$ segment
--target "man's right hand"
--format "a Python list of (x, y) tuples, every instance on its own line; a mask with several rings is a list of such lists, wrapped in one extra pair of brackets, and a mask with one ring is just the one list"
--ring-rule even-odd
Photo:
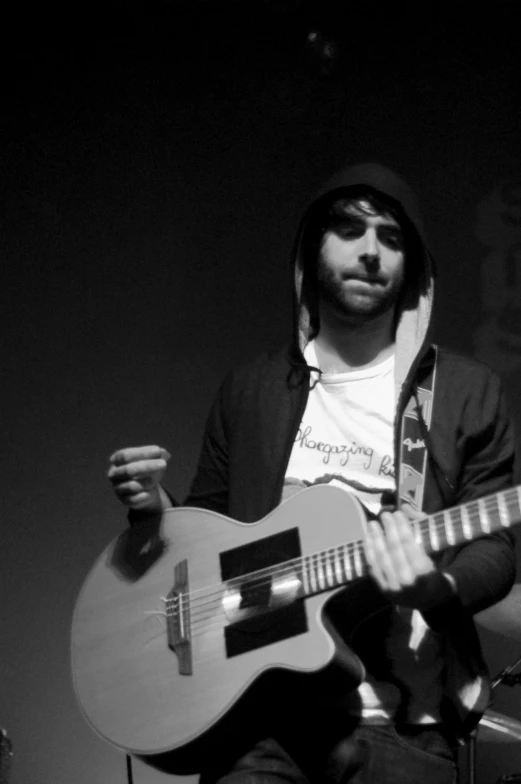
[(119, 450), (110, 456), (107, 476), (118, 499), (131, 509), (142, 511), (148, 514), (155, 514), (170, 506), (171, 502), (160, 483), (171, 455), (163, 448), (153, 445), (149, 446), (131, 447)]

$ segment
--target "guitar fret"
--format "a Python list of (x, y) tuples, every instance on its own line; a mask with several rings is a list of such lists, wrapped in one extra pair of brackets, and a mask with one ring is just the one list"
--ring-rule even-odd
[(348, 546), (343, 546), (343, 559), (345, 575), (348, 581), (352, 579), (352, 571), (350, 559), (349, 555)]
[(327, 551), (325, 554), (326, 562), (326, 582), (329, 587), (333, 587), (335, 584), (331, 562), (331, 551)]
[(321, 566), (319, 558), (315, 552), (313, 559), (314, 570), (315, 578), (315, 590), (319, 591), (324, 588), (323, 581), (323, 575), (321, 571)]
[(521, 506), (520, 495), (521, 487), (517, 486), (514, 490), (515, 490), (515, 507), (513, 511), (509, 515), (509, 521), (504, 525), (507, 527), (511, 526), (512, 521), (519, 521), (521, 514)]
[(323, 553), (325, 560), (325, 572), (326, 584), (329, 588), (334, 586), (334, 581), (332, 568), (331, 561), (331, 551), (329, 550)]
[(446, 525), (445, 526), (445, 532), (446, 540), (448, 545), (452, 545), (456, 544), (457, 539), (456, 532), (452, 515), (448, 515), (448, 520), (445, 520)]
[(517, 486), (515, 489), (515, 498), (510, 495), (507, 500), (505, 496), (505, 502), (506, 518), (504, 522), (502, 520), (502, 525), (505, 527), (510, 527), (514, 523), (521, 521), (521, 514), (520, 491)]
[(327, 550), (323, 553), (324, 561), (324, 570), (326, 581), (326, 587), (331, 588), (333, 584), (332, 578), (331, 565), (331, 554), (329, 550)]
[(337, 584), (341, 584), (343, 581), (342, 566), (340, 556), (341, 548), (336, 548), (335, 551), (334, 561), (335, 565), (335, 573)]
[(479, 499), (477, 503), (478, 507), (480, 525), (484, 533), (491, 533), (491, 520), (485, 503), (483, 499)]
[(462, 524), (462, 534), (465, 539), (472, 539), (472, 526), (470, 518), (469, 513), (468, 507), (465, 505), (460, 508), (460, 513)]
[(359, 545), (355, 543), (354, 556), (354, 570), (356, 575), (360, 577), (364, 575), (363, 565), (361, 555), (361, 549)]
[(500, 493), (498, 496), (498, 510), (500, 525), (507, 528), (510, 524), (510, 517), (505, 499), (504, 493)]
[(323, 560), (324, 582), (326, 588), (331, 588), (331, 565), (329, 562), (329, 555), (327, 551), (322, 553), (321, 557)]
[(506, 503), (501, 494), (496, 497), (478, 500), (478, 508), (480, 517), (481, 527), (484, 533), (488, 534), (510, 524), (510, 517)]
[(303, 585), (304, 595), (309, 595), (310, 591), (310, 585), (308, 569), (308, 558), (302, 558), (301, 560), (302, 568), (301, 573), (302, 571), (302, 581)]
[(455, 544), (459, 543), (465, 539), (464, 529), (463, 524), (463, 520), (460, 507), (456, 509), (454, 509), (451, 515), (447, 516), (446, 513), (441, 513), (441, 517), (444, 522), (446, 528), (446, 523), (447, 519), (451, 519), (454, 529)]
[(326, 588), (326, 584), (324, 568), (321, 559), (320, 554), (316, 555), (317, 565), (317, 575), (318, 585), (321, 591)]
[(437, 528), (434, 520), (431, 516), (428, 520), (429, 529), (428, 530), (429, 539), (432, 550), (437, 551), (440, 549), (440, 545), (439, 541)]
[(317, 589), (317, 584), (315, 567), (314, 562), (314, 556), (310, 556), (309, 560), (310, 568), (310, 581), (311, 593), (315, 593)]

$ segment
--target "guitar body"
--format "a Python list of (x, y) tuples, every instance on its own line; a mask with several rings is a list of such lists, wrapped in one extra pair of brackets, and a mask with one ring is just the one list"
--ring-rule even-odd
[[(297, 566), (298, 558), (363, 538), (365, 517), (357, 499), (340, 489), (318, 485), (296, 494), (257, 524), (241, 524), (215, 513), (188, 507), (166, 510), (161, 517), (129, 529), (103, 552), (85, 581), (76, 604), (72, 628), (72, 664), (75, 692), (87, 720), (103, 738), (128, 753), (140, 755), (159, 755), (188, 746), (217, 725), (263, 673), (273, 669), (305, 674), (319, 670), (334, 662), (338, 651), (322, 614), (325, 601), (344, 588), (316, 586), (322, 592), (302, 598), (296, 594), (301, 576)], [(357, 655), (342, 650), (342, 666), (356, 686), (365, 674)], [(253, 573), (261, 577), (251, 590), (239, 589), (241, 577)], [(295, 564), (277, 576), (277, 563)], [(261, 578), (268, 568), (276, 574), (268, 583)]]

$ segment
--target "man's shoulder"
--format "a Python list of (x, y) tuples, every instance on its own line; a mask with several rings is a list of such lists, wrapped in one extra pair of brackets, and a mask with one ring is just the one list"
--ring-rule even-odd
[(260, 354), (248, 361), (240, 363), (228, 372), (223, 381), (216, 400), (222, 411), (235, 418), (239, 416), (256, 417), (261, 412), (267, 413), (280, 412), (288, 408), (293, 410), (293, 406), (302, 399), (302, 394), (310, 388), (306, 381), (310, 377), (303, 360), (300, 365), (295, 360), (295, 356), (290, 347), (282, 348)]
[(458, 379), (461, 381), (479, 381), (486, 382), (492, 379), (498, 380), (497, 372), (487, 364), (472, 356), (444, 346), (437, 346), (438, 362), (438, 369), (442, 373), (453, 377), (454, 382), (458, 383)]
[(221, 390), (225, 397), (233, 399), (239, 396), (258, 394), (263, 390), (271, 390), (271, 394), (277, 394), (288, 388), (292, 374), (295, 372), (300, 376), (305, 368), (304, 359), (300, 365), (296, 362), (294, 352), (290, 346), (283, 346), (276, 349), (263, 352), (246, 361), (239, 363), (229, 370), (222, 381)]
[(287, 374), (292, 367), (294, 360), (291, 347), (287, 345), (275, 349), (262, 352), (247, 360), (233, 367), (229, 372), (227, 378), (232, 381), (235, 382), (269, 374)]

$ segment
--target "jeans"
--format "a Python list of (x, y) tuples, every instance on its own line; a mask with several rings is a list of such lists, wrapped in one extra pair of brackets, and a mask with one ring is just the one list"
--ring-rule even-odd
[(227, 769), (219, 772), (203, 773), (200, 784), (345, 784), (456, 784), (457, 772), (454, 749), (439, 727), (413, 726), (404, 727), (360, 725), (354, 728), (347, 736), (335, 740), (332, 746), (327, 748), (320, 744), (315, 748), (308, 742), (294, 748), (290, 756), (277, 741), (270, 739), (262, 740), (237, 760)]

